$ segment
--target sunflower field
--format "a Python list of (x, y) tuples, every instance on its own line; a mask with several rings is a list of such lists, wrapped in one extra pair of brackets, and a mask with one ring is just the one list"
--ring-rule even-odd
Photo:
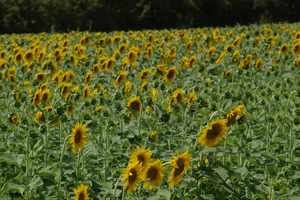
[(83, 32), (0, 35), (0, 200), (65, 199), (85, 200), (94, 199), (236, 199), (268, 199), (293, 200), (300, 199), (300, 24), (283, 23), (219, 28), (171, 29), (103, 33)]

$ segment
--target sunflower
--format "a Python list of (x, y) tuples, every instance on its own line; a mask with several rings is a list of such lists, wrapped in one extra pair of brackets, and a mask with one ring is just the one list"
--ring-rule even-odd
[(74, 153), (77, 153), (81, 151), (87, 142), (87, 134), (88, 130), (86, 126), (87, 125), (85, 125), (81, 123), (76, 123), (75, 127), (72, 130), (70, 141), (71, 146), (72, 144), (72, 149)]
[(147, 68), (145, 69), (144, 69), (141, 71), (139, 77), (141, 81), (142, 79), (142, 81), (148, 78), (148, 77), (151, 73), (151, 70)]
[(127, 190), (125, 191), (131, 192), (135, 190), (137, 186), (141, 181), (141, 165), (137, 163), (129, 163), (129, 164), (126, 169), (123, 170), (122, 175), (122, 180), (124, 187)]
[(213, 121), (208, 124), (208, 127), (204, 128), (201, 132), (201, 135), (199, 135), (198, 140), (199, 143), (206, 146), (211, 147), (216, 146), (221, 140), (224, 137), (228, 130), (227, 124), (227, 120), (225, 119), (219, 119), (214, 121)]
[(89, 200), (88, 187), (88, 186), (84, 184), (80, 184), (76, 189), (75, 187), (74, 191), (75, 196), (74, 200)]
[(137, 163), (141, 165), (143, 167), (145, 167), (147, 165), (151, 158), (152, 152), (150, 150), (143, 147), (139, 147), (141, 148), (136, 148), (132, 153), (130, 157), (130, 163)]
[(208, 56), (210, 57), (215, 53), (217, 49), (214, 47), (210, 47), (208, 51)]
[(197, 94), (194, 90), (192, 91), (191, 92), (187, 94), (186, 100), (189, 107), (191, 107), (193, 103), (197, 100)]
[(160, 160), (155, 160), (148, 164), (142, 176), (142, 180), (144, 181), (144, 188), (152, 190), (150, 189), (152, 189), (159, 186), (162, 182), (163, 178), (163, 171), (164, 171), (162, 163)]
[(184, 90), (180, 88), (177, 88), (173, 93), (171, 99), (171, 103), (174, 105), (178, 104), (182, 102), (184, 98)]
[(124, 92), (126, 96), (129, 95), (129, 94), (131, 91), (133, 87), (133, 86), (132, 82), (128, 80), (129, 81), (126, 81), (124, 89)]
[(223, 51), (215, 62), (215, 64), (219, 65), (222, 61), (224, 58), (226, 54), (226, 51)]
[(7, 63), (4, 59), (0, 59), (0, 70), (4, 69), (7, 65)]
[(283, 44), (280, 49), (280, 53), (284, 54), (285, 53), (288, 51), (288, 45), (287, 44)]
[(226, 115), (227, 125), (229, 125), (233, 124), (234, 121), (239, 117), (240, 117), (244, 116), (245, 112), (245, 108), (244, 105), (241, 105), (237, 106), (234, 108)]
[(42, 92), (40, 89), (36, 91), (34, 95), (33, 102), (34, 105), (37, 106), (39, 105), (42, 99)]
[(259, 70), (263, 67), (263, 63), (262, 59), (259, 58), (256, 60), (255, 67), (258, 71)]
[(150, 90), (150, 94), (151, 100), (153, 103), (157, 102), (159, 95), (159, 90), (157, 88), (153, 88)]
[(186, 152), (174, 157), (171, 161), (172, 170), (170, 175), (169, 178), (169, 187), (172, 188), (180, 182), (183, 176), (185, 171), (189, 168), (191, 157), (191, 155), (187, 152)]
[(300, 58), (298, 58), (294, 60), (295, 67), (296, 65), (299, 69), (300, 67)]
[(45, 119), (43, 112), (39, 112), (41, 111), (35, 113), (35, 118), (36, 122), (38, 122), (39, 123), (44, 121)]
[(166, 75), (165, 76), (165, 80), (169, 82), (175, 79), (177, 72), (176, 67), (172, 67), (168, 69)]
[(120, 71), (118, 75), (114, 81), (114, 83), (117, 87), (121, 85), (120, 84), (126, 79), (126, 72), (124, 71)]
[(142, 110), (142, 106), (141, 99), (139, 96), (135, 96), (130, 98), (129, 99), (127, 105), (127, 107), (130, 109), (128, 110), (139, 112)]
[(293, 48), (293, 52), (296, 54), (300, 54), (300, 42), (299, 42), (295, 44)]
[(133, 63), (137, 60), (138, 56), (138, 53), (136, 51), (132, 50), (128, 53), (128, 61), (131, 65)]
[(19, 123), (20, 119), (18, 115), (16, 114), (11, 114), (9, 118), (9, 122), (15, 125), (17, 125)]

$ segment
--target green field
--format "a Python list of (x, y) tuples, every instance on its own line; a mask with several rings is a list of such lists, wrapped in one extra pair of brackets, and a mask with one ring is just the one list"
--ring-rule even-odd
[[(0, 200), (39, 199), (74, 199), (78, 200), (99, 199), (266, 199), (294, 200), (300, 199), (300, 24), (287, 24), (283, 23), (219, 28), (207, 28), (168, 30), (154, 30), (102, 33), (83, 32), (0, 35)], [(184, 162), (178, 161), (180, 153), (185, 158)], [(139, 159), (138, 153), (145, 157)]]

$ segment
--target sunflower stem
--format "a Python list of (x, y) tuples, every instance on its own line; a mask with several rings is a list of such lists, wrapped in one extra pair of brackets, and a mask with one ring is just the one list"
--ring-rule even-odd
[(66, 144), (70, 136), (67, 136), (64, 141), (63, 147), (62, 147), (60, 155), (59, 166), (59, 173), (58, 188), (58, 192), (60, 192), (61, 186), (61, 179), (63, 171), (62, 162), (63, 164), (63, 157), (65, 149)]

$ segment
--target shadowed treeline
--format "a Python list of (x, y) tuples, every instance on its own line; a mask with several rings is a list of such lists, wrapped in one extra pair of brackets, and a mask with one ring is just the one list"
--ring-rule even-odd
[(246, 24), (260, 22), (296, 21), (300, 20), (300, 14), (296, 11), (300, 11), (300, 1), (296, 0), (151, 0), (126, 0), (122, 1), (118, 0), (12, 0), (0, 0), (0, 32), (4, 33), (17, 32), (39, 32), (60, 31), (81, 30), (104, 31), (137, 29), (150, 28), (166, 28), (204, 26), (219, 26), (239, 24)]

